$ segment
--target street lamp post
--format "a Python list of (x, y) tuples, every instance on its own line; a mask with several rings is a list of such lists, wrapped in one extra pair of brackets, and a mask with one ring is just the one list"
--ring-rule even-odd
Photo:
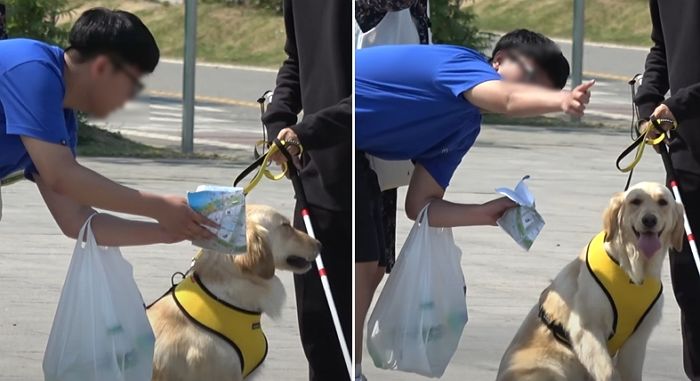
[(183, 85), (183, 110), (182, 133), (182, 151), (185, 153), (193, 153), (195, 98), (195, 78), (196, 56), (197, 0), (185, 0), (185, 31), (184, 54)]
[[(584, 26), (584, 20), (585, 0), (574, 0), (573, 25), (572, 61), (572, 88), (574, 88), (582, 83), (583, 59)], [(577, 122), (580, 121), (580, 117), (572, 117), (572, 120)]]

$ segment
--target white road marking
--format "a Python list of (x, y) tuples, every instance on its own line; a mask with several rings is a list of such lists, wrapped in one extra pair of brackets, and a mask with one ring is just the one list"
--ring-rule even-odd
[(180, 123), (181, 121), (181, 119), (177, 118), (159, 117), (151, 117), (150, 119), (151, 121), (164, 122), (175, 122)]
[(180, 113), (182, 109), (181, 106), (170, 105), (158, 104), (151, 104), (153, 103), (149, 104), (149, 107), (153, 109), (164, 110), (180, 111)]
[[(181, 137), (156, 133), (145, 132), (141, 131), (127, 130), (120, 130), (120, 133), (127, 136), (131, 136), (176, 142), (181, 142)], [(248, 145), (233, 143), (227, 143), (215, 140), (196, 138), (194, 140), (194, 144), (206, 145), (223, 148), (232, 149), (239, 149), (248, 150), (252, 148), (252, 145)]]

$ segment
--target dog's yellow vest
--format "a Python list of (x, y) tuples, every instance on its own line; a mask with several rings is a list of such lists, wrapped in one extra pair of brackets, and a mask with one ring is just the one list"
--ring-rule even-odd
[(264, 360), (267, 354), (268, 344), (260, 323), (261, 319), (260, 313), (243, 310), (220, 300), (202, 285), (195, 273), (193, 275), (182, 280), (173, 290), (173, 296), (177, 305), (185, 314), (189, 318), (198, 325), (212, 332), (229, 343), (239, 355), (242, 367), (242, 373), (244, 378), (254, 371)]
[(589, 271), (608, 298), (613, 311), (613, 324), (612, 331), (608, 339), (608, 350), (611, 356), (615, 355), (628, 338), (632, 335), (659, 298), (662, 292), (662, 286), (659, 280), (648, 277), (644, 279), (641, 285), (635, 285), (621, 267), (609, 256), (604, 247), (605, 233), (601, 231), (589, 244), (586, 256), (586, 261)]

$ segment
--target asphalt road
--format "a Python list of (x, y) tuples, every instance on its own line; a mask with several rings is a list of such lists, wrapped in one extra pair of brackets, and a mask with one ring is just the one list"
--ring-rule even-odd
[[(523, 250), (498, 227), (466, 227), (453, 229), (456, 242), (463, 252), (461, 261), (467, 284), (467, 302), (469, 319), (456, 352), (441, 381), (494, 381), (501, 357), (527, 313), (537, 301), (541, 292), (564, 266), (575, 258), (593, 236), (602, 229), (602, 213), (612, 195), (624, 187), (626, 176), (616, 170), (614, 164), (616, 156), (630, 141), (626, 131), (611, 129), (592, 129), (484, 126), (475, 146), (462, 161), (445, 196), (446, 200), (468, 203), (481, 203), (498, 196), (493, 189), (502, 186), (511, 188), (525, 175), (530, 174), (529, 186), (536, 199), (536, 205), (546, 224), (529, 252)], [(644, 381), (683, 381), (681, 341), (678, 308), (674, 298), (666, 261), (662, 277), (665, 298), (662, 321), (650, 338), (644, 368)], [(634, 181), (664, 181), (661, 159), (651, 151), (647, 151), (635, 173)], [(405, 373), (376, 369), (366, 351), (363, 366), (369, 381), (420, 381), (426, 378)], [(397, 245), (401, 246), (413, 224), (398, 210)], [(405, 187), (398, 197), (403, 200)]]
[[(262, 138), (259, 107), (255, 102), (266, 90), (274, 89), (276, 71), (271, 69), (199, 63), (196, 72), (196, 86), (197, 102), (195, 126), (195, 149), (223, 153), (233, 150), (249, 150), (253, 143)], [(127, 104), (125, 108), (104, 121), (95, 121), (113, 131), (118, 131), (134, 139), (153, 144), (178, 148), (182, 131), (181, 114), (182, 64), (176, 60), (164, 60), (153, 74), (146, 79), (147, 91), (139, 98)], [(623, 48), (604, 45), (586, 44), (584, 66), (586, 79), (595, 78), (598, 82), (593, 89), (591, 103), (588, 108), (588, 118), (595, 120), (601, 119), (612, 120), (623, 125), (629, 122), (631, 111), (629, 86), (621, 79), (630, 77), (642, 69), (646, 51), (639, 48)], [(570, 43), (560, 42), (566, 55), (570, 54)]]

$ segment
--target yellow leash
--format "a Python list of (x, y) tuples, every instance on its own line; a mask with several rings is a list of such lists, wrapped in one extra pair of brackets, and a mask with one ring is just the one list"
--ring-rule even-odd
[[(283, 179), (288, 171), (287, 163), (283, 163), (281, 166), (282, 169), (280, 173), (273, 173), (269, 168), (272, 162), (271, 158), (275, 153), (280, 152), (280, 148), (276, 145), (265, 141), (258, 141), (255, 146), (268, 146), (268, 151), (249, 166), (234, 180), (234, 187), (244, 178), (254, 170), (259, 167), (258, 171), (250, 181), (244, 188), (243, 193), (246, 195), (265, 177), (271, 180), (276, 181)], [(303, 148), (300, 144), (281, 141), (282, 146), (291, 145), (297, 145), (300, 151), (299, 154), (303, 153)]]
[[(647, 123), (647, 127), (645, 131), (629, 146), (619, 155), (616, 162), (616, 166), (619, 171), (623, 173), (630, 173), (625, 190), (629, 187), (633, 170), (641, 160), (644, 153), (645, 146), (652, 145), (650, 146), (661, 144), (665, 139), (667, 135), (663, 134), (653, 139), (651, 137), (651, 133), (654, 128), (651, 123)], [(621, 165), (622, 160), (636, 148), (635, 158), (627, 166), (623, 167)], [(674, 120), (668, 119), (657, 119), (661, 123), (668, 123), (672, 124), (672, 130), (677, 129), (677, 124)]]
[(625, 150), (621, 156), (623, 159), (632, 149), (637, 148), (633, 161), (628, 165), (624, 167), (620, 167), (618, 164), (618, 168), (621, 172), (626, 173), (634, 169), (639, 162), (640, 162), (643, 155), (645, 146), (650, 145), (656, 145), (661, 143), (665, 138), (664, 134), (654, 139), (650, 138), (651, 130), (652, 132), (653, 127), (649, 124), (645, 132), (631, 145)]

